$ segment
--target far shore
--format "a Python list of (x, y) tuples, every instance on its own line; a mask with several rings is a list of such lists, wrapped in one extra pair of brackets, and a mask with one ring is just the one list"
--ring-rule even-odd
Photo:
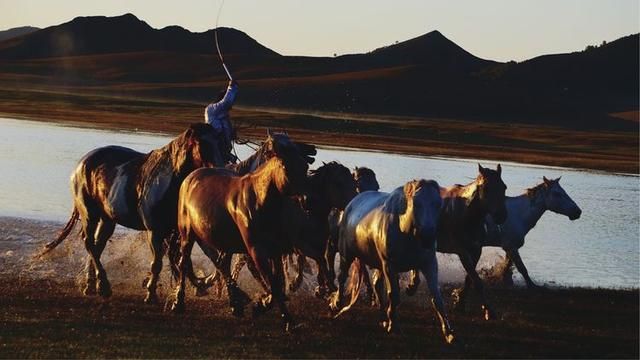
[[(372, 150), (423, 156), (440, 156), (478, 159), (597, 170), (617, 173), (640, 174), (638, 131), (580, 130), (525, 124), (512, 124), (418, 117), (307, 112), (295, 110), (259, 108), (239, 105), (232, 110), (232, 119), (241, 139), (261, 140), (265, 137), (266, 129), (285, 130), (297, 140), (320, 145)], [(99, 95), (19, 91), (10, 93), (0, 88), (0, 98), (7, 99), (0, 104), (0, 117), (52, 122), (77, 126), (106, 129), (142, 131), (173, 135), (183, 131), (188, 124), (202, 121), (204, 104), (180, 101), (114, 97)]]

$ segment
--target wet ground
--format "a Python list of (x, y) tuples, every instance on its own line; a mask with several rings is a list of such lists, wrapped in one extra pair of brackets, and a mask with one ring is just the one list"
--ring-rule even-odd
[[(232, 357), (236, 358), (311, 357), (334, 358), (515, 358), (638, 358), (639, 323), (638, 291), (567, 288), (555, 288), (540, 292), (492, 286), (489, 295), (499, 313), (499, 320), (486, 322), (481, 320), (478, 302), (472, 301), (466, 311), (452, 313), (451, 318), (459, 340), (454, 346), (443, 345), (433, 310), (426, 305), (424, 289), (412, 298), (403, 296), (399, 312), (400, 330), (394, 334), (386, 334), (376, 324), (377, 312), (362, 302), (340, 319), (331, 319), (325, 302), (315, 298), (309, 290), (313, 285), (310, 280), (299, 292), (290, 295), (290, 309), (302, 326), (290, 335), (281, 332), (276, 311), (255, 319), (249, 317), (237, 319), (230, 315), (225, 299), (212, 296), (197, 298), (188, 291), (186, 315), (177, 316), (167, 311), (165, 305), (143, 305), (142, 281), (148, 272), (148, 250), (142, 237), (135, 232), (119, 231), (107, 247), (103, 260), (113, 287), (114, 296), (106, 300), (81, 295), (82, 269), (85, 258), (83, 247), (75, 234), (45, 259), (34, 258), (45, 243), (54, 237), (61, 224), (3, 217), (0, 222), (0, 358), (93, 358), (98, 357), (157, 358)], [(170, 299), (172, 284), (166, 268), (159, 288), (161, 299)], [(195, 256), (196, 267), (207, 265), (201, 254)], [(452, 285), (444, 285), (444, 291), (449, 306)], [(246, 277), (239, 283), (246, 288), (254, 285)]]

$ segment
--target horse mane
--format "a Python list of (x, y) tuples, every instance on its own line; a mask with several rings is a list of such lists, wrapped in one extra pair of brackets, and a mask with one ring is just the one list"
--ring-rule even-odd
[(264, 156), (265, 154), (265, 143), (263, 142), (258, 148), (256, 152), (247, 158), (235, 164), (232, 164), (227, 167), (235, 172), (240, 175), (248, 174), (252, 169), (255, 160)]
[[(259, 166), (256, 170), (243, 176), (243, 179), (249, 179), (255, 190), (257, 197), (257, 205), (261, 206), (266, 202), (270, 188), (272, 184), (279, 190), (284, 184), (282, 184), (286, 181), (286, 177), (282, 173), (284, 170), (283, 160), (278, 157), (272, 157)], [(282, 172), (279, 175), (278, 172)]]
[(331, 173), (332, 171), (340, 169), (344, 169), (349, 172), (348, 168), (336, 161), (332, 161), (328, 163), (323, 163), (323, 165), (317, 169), (309, 170), (308, 175), (309, 182), (313, 190), (323, 181), (327, 174)]

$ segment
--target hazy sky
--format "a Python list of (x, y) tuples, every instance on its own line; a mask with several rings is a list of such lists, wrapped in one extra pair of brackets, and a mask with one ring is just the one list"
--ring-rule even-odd
[[(436, 29), (476, 56), (501, 61), (527, 59), (538, 55), (581, 50), (587, 45), (614, 40), (622, 36), (640, 32), (639, 0), (548, 0), (526, 1), (500, 0), (490, 1), (366, 0), (226, 0), (222, 12), (219, 25), (240, 29), (266, 46), (282, 54), (293, 55), (331, 56), (335, 53), (340, 54), (366, 52), (382, 46), (412, 38)], [(179, 25), (195, 32), (199, 32), (214, 28), (221, 0), (160, 0), (152, 1), (130, 0), (0, 0), (0, 30), (27, 25), (45, 27), (66, 22), (77, 16), (134, 14), (156, 29), (169, 25)]]

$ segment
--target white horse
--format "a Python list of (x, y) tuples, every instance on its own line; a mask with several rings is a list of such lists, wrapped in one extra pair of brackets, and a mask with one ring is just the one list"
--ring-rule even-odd
[[(433, 180), (413, 180), (389, 193), (370, 191), (359, 194), (347, 206), (339, 226), (338, 247), (340, 254), (340, 273), (338, 277), (339, 287), (331, 302), (331, 306), (334, 311), (339, 310), (345, 290), (345, 284), (351, 264), (357, 258), (361, 266), (366, 265), (381, 270), (384, 286), (379, 276), (375, 279), (373, 287), (379, 300), (381, 324), (386, 331), (391, 332), (395, 321), (395, 310), (399, 300), (398, 273), (418, 268), (425, 274), (432, 298), (432, 303), (440, 321), (444, 338), (447, 343), (451, 343), (454, 338), (438, 285), (438, 268), (436, 256), (436, 232), (442, 202), (439, 185)], [(337, 316), (349, 309), (356, 301), (363, 274), (356, 270), (352, 278), (359, 278), (355, 283), (350, 304), (340, 310)], [(385, 315), (384, 298), (382, 294), (382, 285), (386, 288), (388, 303)]]
[[(500, 247), (506, 252), (506, 262), (502, 276), (505, 283), (512, 284), (512, 273), (511, 268), (513, 263), (524, 278), (528, 287), (532, 289), (540, 288), (531, 279), (519, 253), (519, 249), (523, 246), (526, 235), (537, 223), (547, 210), (566, 216), (572, 221), (580, 218), (582, 211), (574, 201), (559, 184), (560, 178), (550, 180), (543, 176), (543, 182), (515, 197), (506, 197), (505, 204), (508, 215), (504, 224), (497, 225), (489, 214), (485, 220), (485, 232), (479, 241), (482, 246), (489, 246)], [(467, 275), (464, 289), (456, 291), (457, 302), (460, 306), (464, 301), (464, 294), (468, 288), (471, 281)], [(413, 294), (419, 281), (418, 273), (414, 271), (411, 276), (411, 282), (407, 290), (408, 294)]]

